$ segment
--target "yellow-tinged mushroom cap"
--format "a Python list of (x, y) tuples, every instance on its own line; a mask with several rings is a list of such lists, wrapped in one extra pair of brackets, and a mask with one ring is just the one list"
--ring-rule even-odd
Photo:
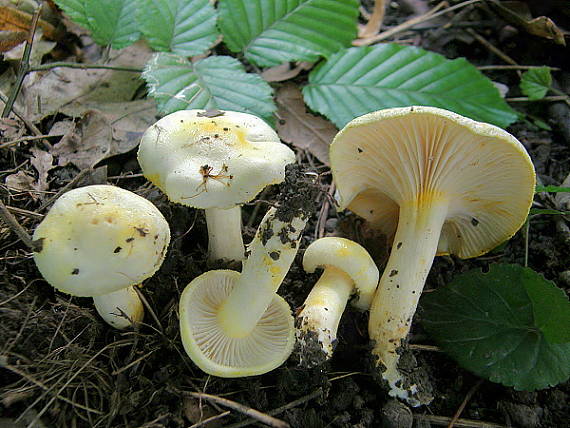
[(399, 207), (404, 203), (420, 203), (424, 200), (446, 200), (449, 205), (448, 215), (442, 229), (438, 247), (438, 254), (452, 253), (464, 258), (474, 257), (485, 253), (513, 235), (525, 221), (533, 198), (535, 183), (534, 167), (525, 149), (520, 142), (504, 130), (489, 124), (477, 122), (448, 111), (436, 108), (415, 106), (382, 110), (353, 119), (335, 138), (330, 149), (332, 174), (338, 190), (341, 208), (348, 208), (366, 219), (389, 236), (393, 236), (397, 226)]
[(74, 189), (61, 196), (54, 204), (44, 219), (35, 230), (33, 239), (41, 243), (41, 249), (34, 254), (35, 263), (44, 277), (54, 288), (75, 296), (93, 297), (111, 293), (141, 282), (155, 273), (163, 261), (170, 238), (169, 226), (159, 210), (149, 201), (129, 191), (110, 185), (94, 185)]
[(216, 208), (226, 209), (249, 202), (267, 185), (283, 182), (285, 165), (295, 162), (294, 152), (281, 142), (275, 131), (261, 119), (251, 114), (227, 111), (182, 110), (166, 116), (148, 129), (142, 137), (138, 154), (138, 159), (145, 176), (166, 194), (171, 201), (201, 209)]
[(303, 267), (306, 272), (312, 273), (318, 268), (324, 268), (331, 266), (338, 269), (346, 274), (353, 281), (355, 290), (358, 292), (358, 298), (352, 305), (362, 310), (367, 310), (370, 306), (371, 301), (378, 284), (379, 278), (379, 272), (372, 258), (364, 248), (355, 242), (348, 239), (335, 237), (325, 237), (315, 241), (308, 246), (303, 257)]
[(241, 273), (228, 270), (217, 270), (204, 273), (192, 281), (182, 293), (180, 301), (180, 325), (182, 342), (187, 353), (197, 366), (207, 373), (221, 377), (242, 377), (263, 374), (281, 365), (291, 353), (294, 343), (294, 322), (289, 305), (277, 294), (250, 335), (237, 338), (228, 336), (219, 321), (218, 309), (227, 298)]

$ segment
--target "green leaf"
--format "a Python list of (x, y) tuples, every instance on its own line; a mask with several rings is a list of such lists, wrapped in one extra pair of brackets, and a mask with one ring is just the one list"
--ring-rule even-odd
[(556, 385), (570, 377), (570, 303), (564, 293), (552, 283), (530, 269), (517, 265), (492, 265), (488, 274), (475, 270), (456, 276), (452, 283), (422, 297), (423, 324), (429, 334), (433, 336), (444, 351), (456, 359), (461, 366), (489, 380), (513, 387), (518, 390), (534, 390)]
[(165, 114), (184, 109), (217, 109), (239, 111), (254, 114), (273, 124), (273, 114), (276, 109), (272, 96), (272, 88), (256, 74), (246, 73), (241, 63), (232, 57), (224, 56), (213, 56), (191, 63), (184, 58), (174, 54), (160, 53), (155, 55), (147, 64), (143, 76), (148, 85), (150, 95), (158, 101), (158, 108)]
[(137, 7), (137, 0), (84, 0), (85, 10), (88, 19), (90, 28), (92, 32), (92, 36), (96, 43), (103, 45), (110, 45), (116, 49), (120, 49), (133, 43), (139, 39), (140, 35), (136, 21), (134, 18)]
[(152, 48), (158, 51), (170, 51), (183, 56), (191, 56), (203, 53), (213, 44), (219, 34), (216, 27), (216, 11), (208, 0), (138, 0), (137, 20), (142, 32)]
[(543, 98), (551, 87), (552, 79), (549, 67), (544, 66), (544, 67), (533, 68), (523, 73), (520, 84), (521, 91), (531, 100), (538, 100)]
[(85, 9), (85, 0), (55, 0), (55, 2), (69, 17), (71, 19), (77, 24), (86, 28), (90, 29), (89, 23)]
[(419, 48), (390, 44), (384, 44), (376, 46), (352, 48), (341, 51), (313, 70), (309, 75), (309, 84), (302, 89), (306, 103), (314, 110), (324, 115), (341, 128), (354, 118), (369, 112), (381, 109), (414, 105), (431, 106), (447, 109), (479, 121), (488, 122), (501, 127), (506, 127), (517, 119), (517, 115), (505, 102), (494, 85), (473, 66), (464, 59), (449, 60), (442, 56)]
[(553, 193), (562, 192), (570, 192), (570, 187), (563, 187), (551, 185), (545, 186), (541, 186), (537, 185), (535, 191), (536, 192), (549, 192)]
[(349, 46), (351, 41), (356, 37), (359, 1), (354, 0), (222, 0), (219, 3), (219, 25), (224, 37), (224, 41), (232, 52), (243, 52), (249, 61), (260, 66), (273, 66), (288, 61), (316, 61), (320, 56), (328, 57), (343, 47)]
[(570, 211), (564, 211), (552, 209), (545, 209), (531, 208), (529, 212), (530, 217), (531, 216), (544, 214), (557, 215), (569, 215)]

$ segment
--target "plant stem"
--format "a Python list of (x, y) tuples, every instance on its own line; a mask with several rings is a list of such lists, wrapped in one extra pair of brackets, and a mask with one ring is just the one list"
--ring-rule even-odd
[(249, 257), (245, 260), (242, 272), (231, 293), (220, 309), (218, 319), (228, 335), (232, 337), (245, 337), (252, 331), (271, 302), (289, 269), (296, 255), (300, 238), (308, 218), (301, 216), (293, 217), (291, 221), (283, 222), (276, 218), (276, 210), (272, 207), (263, 219), (255, 237), (248, 247), (250, 253)]
[(243, 260), (245, 251), (242, 235), (241, 208), (237, 206), (229, 209), (223, 209), (215, 208), (205, 209), (205, 213), (208, 232), (208, 259), (212, 262), (221, 259), (225, 259), (239, 261)]
[(424, 196), (421, 201), (408, 201), (400, 205), (399, 221), (391, 253), (372, 303), (370, 313), (369, 330), (370, 338), (376, 342), (372, 353), (378, 357), (378, 365), (383, 367), (382, 377), (389, 382), (390, 388), (389, 394), (406, 400), (413, 405), (418, 405), (413, 397), (415, 385), (408, 385), (398, 369), (399, 349), (407, 335), (425, 282), (436, 254), (440, 235), (448, 210), (448, 200), (436, 196), (428, 197)]

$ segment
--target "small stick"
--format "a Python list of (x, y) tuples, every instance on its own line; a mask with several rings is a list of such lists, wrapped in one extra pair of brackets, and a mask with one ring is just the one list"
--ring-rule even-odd
[(491, 52), (498, 56), (500, 58), (507, 63), (514, 66), (518, 66), (515, 60), (509, 56), (493, 45), (480, 35), (471, 28), (467, 28), (466, 31), (471, 35), (481, 44)]
[[(478, 66), (477, 69), (482, 70), (528, 70), (538, 68), (542, 68), (542, 66), (515, 65), (488, 65), (486, 66)], [(555, 71), (560, 71), (560, 68), (550, 67), (550, 70)]]
[(196, 428), (201, 427), (215, 420), (220, 419), (230, 414), (232, 412), (228, 411), (225, 411), (225, 412), (215, 415), (201, 421), (190, 426), (190, 428)]
[(546, 96), (540, 99), (534, 100), (532, 100), (527, 97), (516, 97), (506, 98), (505, 100), (509, 102), (555, 102), (564, 101), (568, 100), (568, 96), (562, 95), (558, 96)]
[(326, 197), (324, 201), (320, 212), (317, 221), (316, 234), (315, 239), (318, 239), (324, 236), (326, 226), (326, 222), (328, 218), (328, 215), (330, 207), (330, 201), (333, 197), (335, 190), (335, 185), (336, 184), (332, 183), (329, 188), (328, 193), (329, 197)]
[(268, 415), (252, 408), (224, 398), (204, 393), (188, 392), (184, 393), (197, 398), (212, 401), (216, 403), (235, 410), (271, 427), (278, 428), (288, 428), (290, 425), (286, 422)]
[(378, 33), (381, 28), (384, 19), (386, 6), (386, 0), (375, 0), (374, 5), (373, 13), (368, 17), (368, 21), (366, 25), (361, 29), (359, 36), (361, 38), (367, 38), (372, 36)]
[[(467, 419), (458, 419), (455, 423), (455, 428), (508, 428), (507, 426), (490, 422), (473, 420)], [(427, 415), (415, 414), (414, 419), (421, 421), (426, 421), (434, 425), (439, 426), (447, 426), (451, 419), (450, 417), (439, 416), (433, 415)]]
[(158, 326), (160, 333), (162, 334), (164, 333), (164, 329), (159, 319), (154, 311), (148, 302), (146, 298), (142, 292), (138, 287), (139, 286), (134, 286), (133, 288), (142, 302), (145, 308), (147, 309)]
[(5, 207), (12, 213), (41, 220), (44, 216), (45, 215), (41, 214), (31, 211), (16, 207), (8, 206)]
[(30, 136), (24, 137), (10, 141), (0, 144), (0, 149), (2, 149), (10, 147), (18, 144), (24, 142), (26, 142), (38, 140), (49, 138), (61, 137), (64, 135), (38, 135), (36, 136)]
[(14, 216), (8, 209), (4, 203), (0, 199), (0, 217), (6, 224), (20, 239), (27, 247), (33, 251), (41, 251), (41, 245), (39, 242), (35, 242), (24, 228), (20, 224)]
[(37, 26), (43, 4), (41, 2), (35, 11), (32, 21), (31, 26), (26, 42), (23, 55), (20, 64), (15, 85), (6, 103), (3, 111), (1, 117), (4, 118), (8, 116), (17, 97), (21, 89), (25, 77), (30, 67), (29, 60), (33, 43), (33, 39)]
[(428, 351), (435, 352), (442, 352), (442, 351), (439, 347), (432, 345), (412, 344), (408, 344), (408, 348), (412, 350)]
[(28, 72), (34, 72), (54, 69), (55, 68), (64, 68), (87, 69), (104, 69), (118, 71), (122, 71), (140, 73), (144, 71), (138, 68), (122, 67), (105, 65), (77, 63), (57, 62), (39, 65), (34, 67), (28, 67)]
[(453, 428), (456, 422), (459, 418), (464, 409), (468, 402), (472, 397), (483, 381), (483, 379), (480, 379), (468, 392), (465, 397), (461, 404), (453, 416), (447, 428)]

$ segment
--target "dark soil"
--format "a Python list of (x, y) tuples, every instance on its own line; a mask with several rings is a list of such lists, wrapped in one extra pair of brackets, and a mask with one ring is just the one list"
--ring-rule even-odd
[[(115, 331), (99, 319), (89, 298), (72, 298), (53, 289), (41, 277), (34, 264), (31, 252), (4, 226), (0, 230), (0, 427), (187, 427), (227, 410), (224, 406), (191, 396), (190, 392), (202, 392), (222, 397), (274, 416), (296, 427), (414, 427), (445, 426), (467, 398), (458, 427), (570, 427), (570, 383), (535, 392), (521, 392), (481, 379), (458, 367), (454, 361), (429, 345), (435, 345), (421, 328), (421, 304), (412, 326), (409, 359), (414, 359), (432, 388), (434, 399), (430, 405), (412, 409), (388, 397), (373, 374), (367, 330), (367, 315), (348, 308), (341, 322), (334, 358), (326, 364), (311, 369), (299, 368), (295, 352), (284, 366), (262, 376), (238, 379), (224, 379), (205, 375), (188, 358), (181, 345), (178, 324), (178, 299), (185, 285), (204, 271), (227, 266), (206, 264), (207, 234), (203, 214), (193, 209), (171, 204), (142, 177), (106, 179), (139, 172), (134, 150), (103, 162), (95, 172), (76, 182), (74, 186), (109, 182), (141, 194), (157, 205), (171, 225), (172, 237), (170, 249), (160, 271), (145, 283), (143, 293), (149, 303), (144, 324), (134, 331)], [(495, 53), (473, 39), (467, 28), (477, 30), (488, 42), (521, 64), (556, 66), (555, 85), (570, 93), (570, 70), (567, 64), (568, 48), (530, 34), (503, 21), (488, 5), (470, 8), (453, 21), (451, 28), (443, 29), (449, 18), (439, 18), (396, 36), (399, 41), (418, 45), (452, 58), (463, 56), (476, 66), (505, 64)], [(570, 171), (570, 107), (564, 102), (512, 103), (517, 110), (532, 120), (521, 120), (509, 129), (528, 149), (542, 183), (560, 185)], [(570, 293), (570, 235), (565, 217), (542, 215), (531, 220), (528, 241), (528, 265)], [(331, 177), (311, 154), (299, 153), (303, 169), (316, 172), (323, 191), (304, 199), (317, 203), (301, 242), (300, 253), (279, 292), (293, 307), (298, 309), (318, 276), (304, 274), (300, 261), (302, 252), (318, 233), (317, 217), (323, 204), (332, 202), (326, 197)], [(527, 242), (521, 231), (499, 251), (469, 261), (443, 256), (435, 260), (425, 288), (429, 290), (448, 284), (456, 274), (499, 262), (524, 264)], [(337, 213), (332, 207), (323, 219), (325, 234), (346, 236), (364, 245), (381, 267), (387, 256), (386, 240), (349, 212)], [(42, 218), (36, 214), (46, 197), (28, 192), (14, 192), (0, 185), (1, 196), (6, 205), (24, 210), (16, 217), (30, 233)], [(264, 192), (262, 199), (243, 207), (245, 242), (251, 240), (266, 208), (279, 202), (277, 187)], [(33, 174), (27, 163), (32, 145), (22, 145), (0, 150), (1, 179), (23, 167)], [(387, 9), (385, 28), (404, 22), (425, 2), (408, 0), (397, 2)], [(548, 14), (560, 27), (570, 28), (567, 6), (555, 1), (532, 5), (536, 14)], [(499, 69), (485, 72), (488, 77), (509, 87), (508, 97), (520, 96), (518, 71)], [(80, 172), (72, 167), (60, 167), (50, 171), (50, 192), (56, 193)], [(237, 410), (204, 425), (208, 427), (260, 424)], [(555, 208), (553, 199), (548, 195), (536, 195), (541, 207)], [(545, 131), (532, 124), (535, 118), (547, 123), (553, 130)], [(55, 118), (39, 123), (46, 134)], [(11, 139), (0, 134), (0, 143)]]

